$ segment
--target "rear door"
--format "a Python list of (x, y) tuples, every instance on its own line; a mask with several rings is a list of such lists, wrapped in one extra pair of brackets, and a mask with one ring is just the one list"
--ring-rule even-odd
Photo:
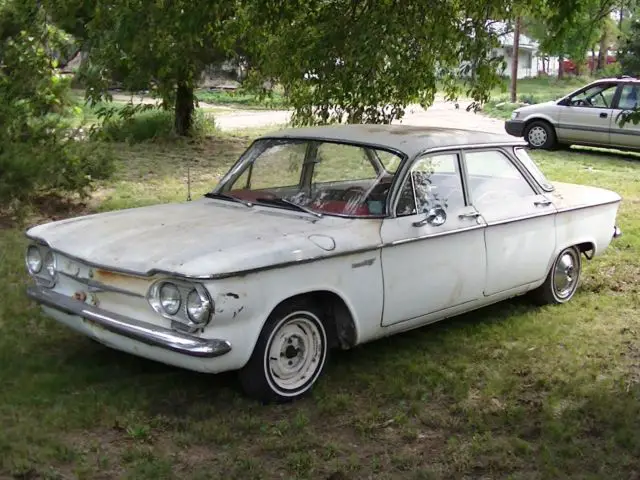
[(568, 102), (560, 109), (557, 133), (560, 141), (605, 145), (610, 145), (610, 124), (613, 112), (613, 102), (618, 84), (613, 82), (603, 82), (586, 87), (568, 98)]
[(612, 114), (612, 118), (610, 126), (610, 142), (612, 146), (624, 148), (640, 148), (640, 124), (636, 125), (630, 122), (621, 127), (619, 124), (620, 118), (622, 114), (638, 107), (638, 102), (640, 95), (640, 84), (628, 82), (621, 85), (620, 94), (616, 100)]

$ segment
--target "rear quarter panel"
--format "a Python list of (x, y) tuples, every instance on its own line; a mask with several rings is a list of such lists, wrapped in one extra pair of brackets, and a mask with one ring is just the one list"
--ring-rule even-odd
[(616, 192), (596, 187), (563, 183), (555, 183), (556, 190), (551, 196), (558, 211), (556, 221), (556, 241), (558, 252), (569, 246), (585, 243), (593, 244), (595, 256), (603, 253), (612, 241), (617, 214), (622, 199)]

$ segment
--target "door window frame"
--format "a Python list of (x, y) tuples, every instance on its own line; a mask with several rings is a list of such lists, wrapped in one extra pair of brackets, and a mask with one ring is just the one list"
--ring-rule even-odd
[[(560, 100), (557, 104), (571, 108), (580, 108), (599, 109), (610, 110), (616, 108), (620, 97), (621, 88), (622, 82), (613, 82), (600, 82), (587, 85), (567, 95)], [(614, 94), (612, 98), (611, 105), (607, 107), (583, 105), (572, 105), (571, 102), (574, 97), (579, 95), (592, 88), (604, 85), (615, 86)]]
[[(546, 193), (538, 184), (528, 170), (517, 157), (515, 154), (515, 149), (520, 147), (516, 145), (507, 147), (503, 146), (497, 147), (470, 147), (462, 149), (462, 157), (464, 172), (465, 183), (467, 186), (469, 181), (468, 174), (466, 153), (472, 153), (489, 151), (494, 152), (496, 151), (504, 155), (507, 159), (516, 169), (521, 175), (525, 181), (532, 189), (532, 196), (540, 195)], [(466, 191), (470, 202), (468, 205), (474, 205), (470, 190)]]
[[(391, 199), (391, 206), (389, 218), (404, 218), (422, 214), (418, 209), (412, 173), (413, 169), (418, 162), (426, 158), (435, 157), (443, 155), (456, 155), (456, 161), (453, 166), (457, 166), (456, 173), (461, 183), (464, 206), (467, 207), (471, 205), (466, 176), (466, 171), (463, 159), (463, 148), (457, 148), (427, 151), (422, 152), (415, 156), (410, 162), (406, 162), (406, 167), (397, 179), (394, 198)], [(412, 195), (415, 209), (415, 213), (406, 215), (398, 215), (397, 209), (406, 180), (411, 182)]]

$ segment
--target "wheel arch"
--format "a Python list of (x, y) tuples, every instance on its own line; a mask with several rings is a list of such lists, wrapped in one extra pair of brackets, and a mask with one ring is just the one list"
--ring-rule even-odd
[(323, 317), (327, 331), (330, 347), (335, 348), (348, 349), (356, 345), (358, 340), (358, 331), (353, 313), (351, 309), (341, 295), (333, 291), (325, 289), (318, 289), (294, 294), (283, 299), (274, 306), (269, 313), (263, 324), (270, 318), (273, 312), (287, 304), (299, 301), (310, 301), (321, 309), (325, 314)]

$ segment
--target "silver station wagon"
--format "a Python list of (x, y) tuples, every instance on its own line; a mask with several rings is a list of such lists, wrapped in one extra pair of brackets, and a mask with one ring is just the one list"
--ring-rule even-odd
[(577, 145), (616, 148), (632, 150), (640, 149), (640, 126), (629, 122), (620, 127), (620, 120), (623, 112), (629, 112), (637, 107), (640, 94), (640, 80), (629, 77), (620, 77), (597, 80), (555, 101), (521, 107), (514, 111), (511, 119), (505, 122), (506, 133), (518, 137), (524, 137), (531, 148), (550, 149), (564, 146)]

